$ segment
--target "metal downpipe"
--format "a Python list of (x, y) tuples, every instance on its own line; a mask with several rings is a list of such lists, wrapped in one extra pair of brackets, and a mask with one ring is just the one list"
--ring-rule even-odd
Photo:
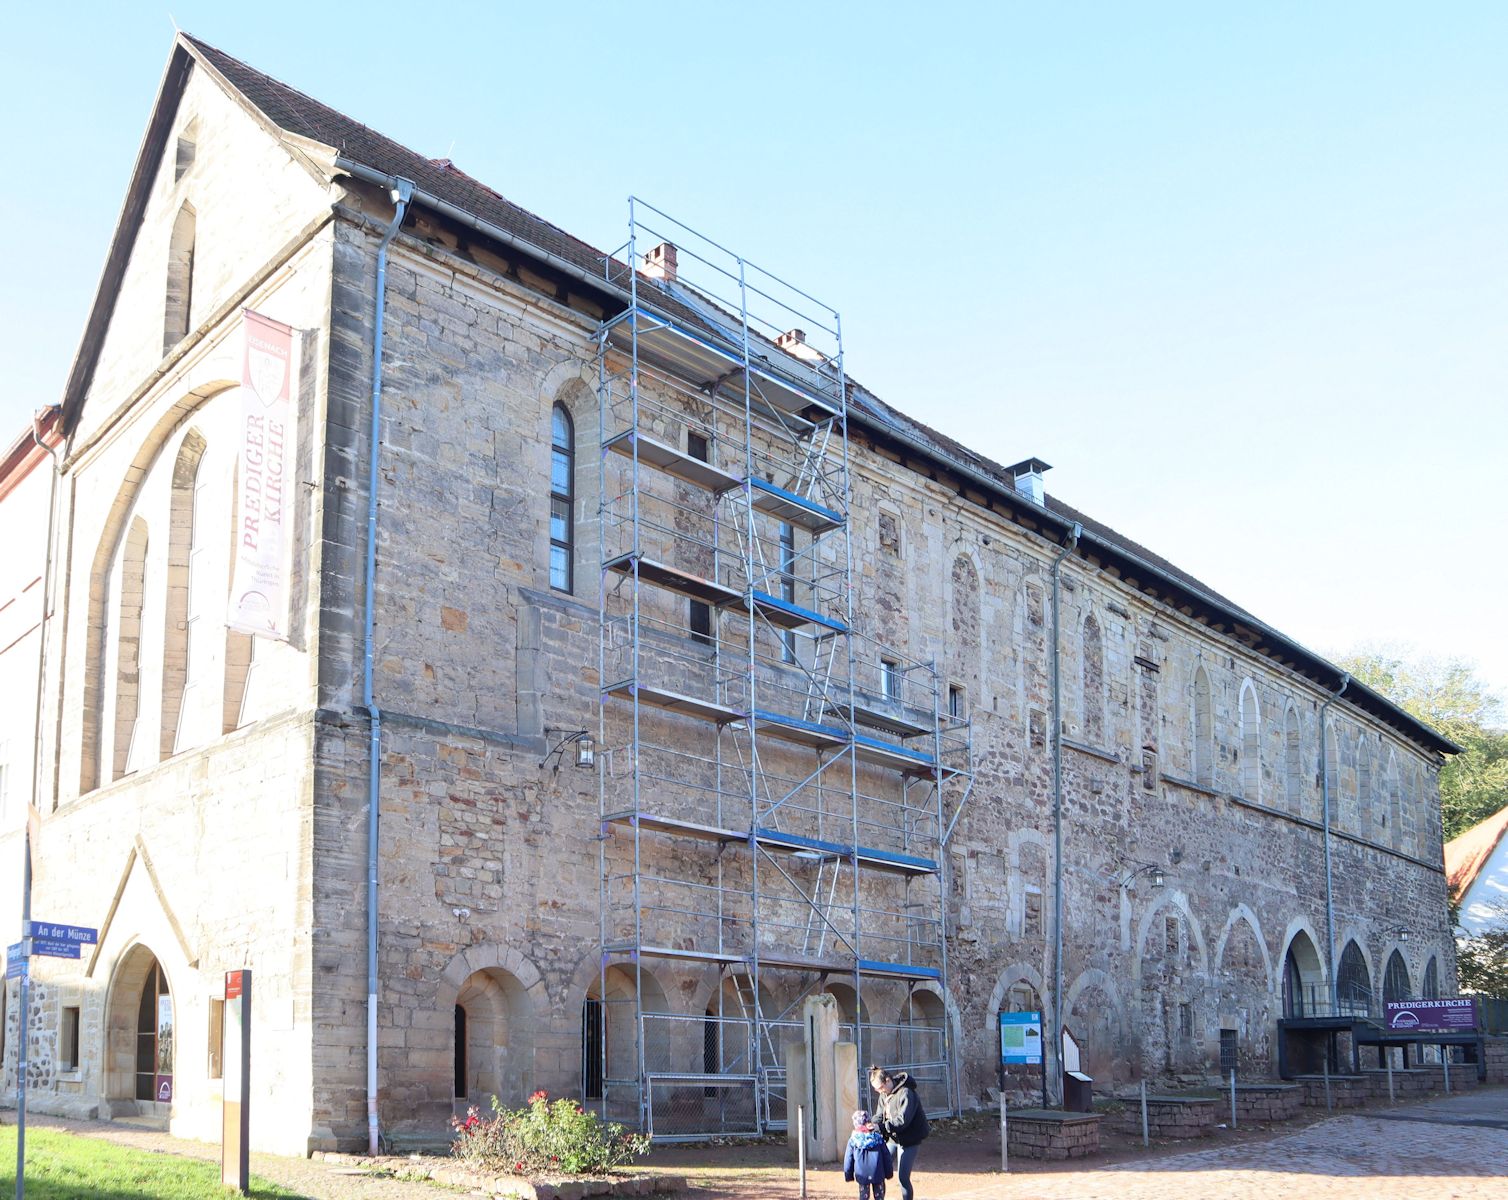
[(1331, 1012), (1335, 1013), (1338, 1003), (1337, 966), (1335, 960), (1335, 933), (1332, 885), (1332, 856), (1330, 786), (1327, 758), (1326, 714), (1331, 705), (1345, 693), (1351, 678), (1348, 673), (1342, 675), (1339, 691), (1325, 701), (1320, 710), (1319, 721), (1320, 742), (1319, 751), (1319, 770), (1322, 787), (1322, 809), (1325, 873), (1325, 887), (1328, 969), (1330, 985)]
[[(59, 473), (58, 448), (46, 445), (41, 432), (40, 417), (39, 413), (33, 417), (33, 441), (53, 459), (39, 624), (38, 666), (35, 704), (31, 799), (22, 837), (21, 940), (25, 941), (30, 924), (33, 877), (32, 808), (40, 811), (39, 796), (45, 668), (53, 573), (53, 557)], [(17, 1139), (15, 1181), (15, 1200), (22, 1200), (25, 1190), (25, 1147), (30, 995), (30, 963), (28, 959), (19, 986), (17, 1099)]]
[(1061, 1044), (1063, 977), (1063, 927), (1062, 800), (1060, 574), (1061, 565), (1077, 546), (1082, 530), (1080, 522), (1074, 522), (1068, 542), (1058, 553), (1051, 567), (1051, 593), (1053, 640), (1052, 665), (1053, 727), (1052, 731), (1053, 761), (1054, 887), (1054, 956), (1052, 1060), (1061, 1074)]
[(368, 1151), (372, 1156), (379, 1153), (377, 1013), (379, 901), (378, 867), (379, 847), (381, 712), (373, 696), (374, 625), (382, 374), (386, 275), (388, 247), (402, 225), (415, 186), (405, 179), (395, 179), (390, 194), (395, 206), (394, 216), (379, 245), (374, 299), (371, 428), (369, 455), (367, 532), (364, 577), (364, 599), (362, 703), (370, 718), (368, 790), (367, 915), (367, 995), (366, 1084)]

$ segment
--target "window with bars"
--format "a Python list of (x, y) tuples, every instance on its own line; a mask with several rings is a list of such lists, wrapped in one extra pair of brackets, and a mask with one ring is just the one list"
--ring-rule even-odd
[(568, 593), (573, 591), (574, 523), (574, 430), (569, 413), (558, 403), (552, 410), (551, 486), (550, 495), (550, 585), (553, 589)]
[(1237, 1068), (1237, 1058), (1238, 1036), (1236, 1030), (1223, 1028), (1219, 1031), (1220, 1039), (1220, 1068), (1222, 1075), (1227, 1076)]

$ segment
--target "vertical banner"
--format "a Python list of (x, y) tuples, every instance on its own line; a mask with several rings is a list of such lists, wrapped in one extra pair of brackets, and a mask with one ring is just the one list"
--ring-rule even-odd
[(249, 1186), (249, 1135), (251, 970), (228, 971), (225, 978), (222, 1040), (223, 1084), (222, 1148), (222, 1184), (247, 1194)]
[(236, 542), (233, 581), (227, 624), (241, 632), (288, 640), (288, 584), (285, 553), (291, 521), (291, 466), (295, 429), (292, 395), (293, 329), (247, 309), (243, 314), (244, 351)]

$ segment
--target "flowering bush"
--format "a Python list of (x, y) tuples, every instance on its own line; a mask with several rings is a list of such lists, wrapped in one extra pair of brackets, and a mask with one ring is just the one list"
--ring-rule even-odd
[(454, 1134), (451, 1154), (479, 1171), (525, 1175), (596, 1174), (627, 1164), (648, 1151), (649, 1138), (625, 1132), (621, 1124), (604, 1123), (574, 1100), (562, 1098), (551, 1103), (545, 1091), (534, 1091), (524, 1108), (509, 1110), (492, 1097), (492, 1117), (482, 1117), (473, 1105), (464, 1119), (452, 1118)]

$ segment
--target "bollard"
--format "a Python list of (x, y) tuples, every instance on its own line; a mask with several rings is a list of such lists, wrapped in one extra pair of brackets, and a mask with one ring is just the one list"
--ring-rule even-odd
[(1002, 1173), (1008, 1172), (1008, 1148), (1007, 1101), (1003, 1089), (1000, 1094), (1000, 1129), (1001, 1151), (1001, 1169)]
[(1324, 1086), (1327, 1112), (1333, 1110), (1329, 1068), (1328, 1061), (1328, 1052), (1324, 1058), (1323, 1066)]
[(1236, 1071), (1233, 1067), (1230, 1073), (1230, 1096), (1231, 1128), (1235, 1129), (1237, 1125)]
[(804, 1121), (805, 1105), (799, 1105), (797, 1112), (798, 1158), (800, 1193), (800, 1197), (805, 1200), (807, 1192), (806, 1149)]
[(1444, 1090), (1446, 1095), (1451, 1094), (1450, 1075), (1450, 1057), (1447, 1048), (1442, 1046), (1441, 1049), (1441, 1054), (1443, 1069)]
[(1390, 1106), (1396, 1104), (1395, 1089), (1393, 1075), (1392, 1057), (1391, 1048), (1385, 1051), (1386, 1057), (1387, 1080)]
[(1143, 1144), (1145, 1148), (1149, 1145), (1149, 1127), (1146, 1088), (1145, 1079), (1140, 1084), (1140, 1099)]

